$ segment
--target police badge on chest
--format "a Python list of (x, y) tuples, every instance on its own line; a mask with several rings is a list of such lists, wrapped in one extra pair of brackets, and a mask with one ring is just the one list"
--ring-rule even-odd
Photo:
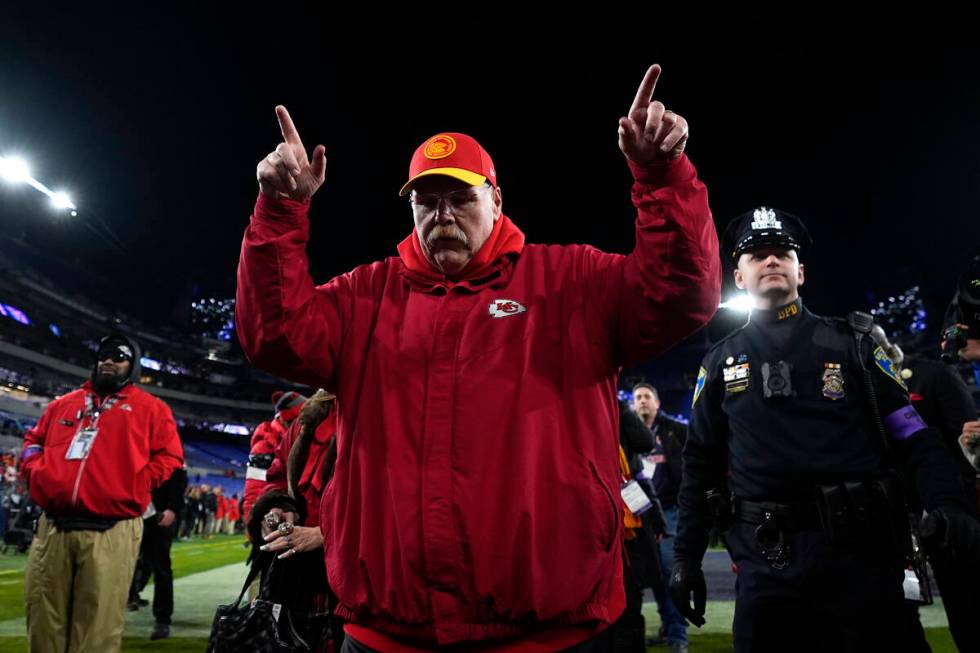
[(845, 397), (845, 382), (840, 363), (824, 363), (825, 368), (822, 378), (823, 383), (822, 394), (825, 398), (833, 400), (838, 400)]

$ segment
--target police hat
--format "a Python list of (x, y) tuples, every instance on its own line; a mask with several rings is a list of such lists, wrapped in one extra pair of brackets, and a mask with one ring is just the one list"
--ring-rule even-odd
[(722, 237), (722, 252), (731, 256), (733, 263), (737, 263), (739, 257), (742, 253), (764, 246), (783, 247), (796, 250), (801, 259), (812, 243), (809, 232), (801, 220), (795, 216), (776, 209), (760, 207), (734, 218), (727, 226)]

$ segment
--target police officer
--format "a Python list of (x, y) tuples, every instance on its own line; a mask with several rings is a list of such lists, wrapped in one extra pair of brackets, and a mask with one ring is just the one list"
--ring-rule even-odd
[(705, 585), (701, 565), (713, 519), (731, 523), (725, 540), (738, 572), (734, 627), (735, 651), (902, 650), (891, 626), (901, 616), (907, 519), (901, 484), (889, 470), (894, 460), (905, 466), (927, 509), (935, 511), (943, 524), (948, 544), (962, 556), (978, 556), (980, 527), (966, 515), (954, 465), (935, 431), (927, 428), (910, 403), (905, 385), (883, 350), (870, 339), (870, 323), (814, 316), (802, 304), (798, 290), (805, 278), (800, 258), (811, 242), (803, 222), (788, 214), (764, 207), (735, 218), (724, 234), (723, 251), (733, 257), (735, 285), (747, 291), (755, 303), (748, 323), (708, 350), (696, 383), (679, 500), (680, 514), (670, 589), (677, 608), (698, 627), (704, 623)]

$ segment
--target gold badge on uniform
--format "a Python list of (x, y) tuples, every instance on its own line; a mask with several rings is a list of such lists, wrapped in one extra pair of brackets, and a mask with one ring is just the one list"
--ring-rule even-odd
[(823, 384), (822, 395), (830, 400), (838, 400), (845, 397), (844, 378), (840, 364), (832, 363), (825, 363), (825, 369), (822, 376)]

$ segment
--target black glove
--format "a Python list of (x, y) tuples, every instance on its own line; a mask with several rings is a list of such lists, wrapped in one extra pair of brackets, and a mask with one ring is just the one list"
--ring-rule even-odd
[(268, 470), (271, 466), (274, 460), (274, 454), (270, 453), (265, 454), (251, 454), (249, 457), (249, 466), (262, 469)]
[[(706, 605), (706, 585), (704, 575), (700, 564), (687, 561), (677, 561), (673, 566), (669, 581), (669, 589), (671, 598), (678, 611), (693, 624), (700, 628), (705, 622), (704, 616)], [(689, 602), (693, 592), (693, 609)]]
[(980, 523), (977, 518), (957, 508), (942, 508), (932, 510), (923, 521), (921, 529), (924, 538), (941, 538), (941, 546), (951, 558), (974, 563), (980, 563)]

